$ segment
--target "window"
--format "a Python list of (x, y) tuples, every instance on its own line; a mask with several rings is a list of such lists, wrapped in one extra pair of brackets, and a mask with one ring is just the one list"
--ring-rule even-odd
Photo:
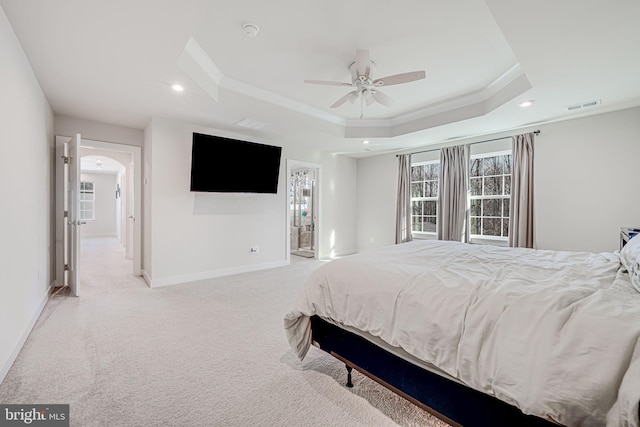
[(79, 196), (80, 206), (80, 220), (95, 220), (95, 199), (94, 182), (86, 182), (84, 181), (80, 183), (80, 192)]
[(411, 193), (412, 215), (412, 232), (417, 233), (436, 233), (437, 229), (437, 211), (439, 180), (439, 172), (440, 166), (438, 161), (427, 161), (429, 162), (413, 163), (411, 169)]
[(511, 185), (511, 152), (493, 153), (471, 157), (471, 164), (469, 190), (470, 196), (470, 237), (498, 239), (503, 240), (508, 237), (509, 225), (509, 216)]

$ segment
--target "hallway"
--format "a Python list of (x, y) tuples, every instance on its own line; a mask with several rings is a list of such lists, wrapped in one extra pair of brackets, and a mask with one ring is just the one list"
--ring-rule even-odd
[(114, 237), (92, 237), (81, 239), (80, 268), (80, 274), (81, 296), (93, 295), (116, 290), (134, 289), (147, 286), (142, 277), (133, 276), (133, 261), (125, 258), (125, 250), (121, 243)]

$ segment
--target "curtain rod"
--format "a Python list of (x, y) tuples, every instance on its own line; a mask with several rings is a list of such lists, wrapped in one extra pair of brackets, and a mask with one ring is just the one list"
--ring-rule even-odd
[[(512, 136), (505, 136), (507, 137), (503, 137), (491, 139), (470, 143), (467, 145), (474, 145), (476, 144), (489, 142), (512, 138)], [(435, 148), (437, 149), (433, 149), (420, 151), (410, 153), (408, 153), (412, 155), (415, 154), (431, 152), (436, 151), (438, 151), (442, 148)], [(542, 131), (539, 130), (536, 130), (532, 132), (537, 135)], [(400, 155), (396, 155), (397, 158)]]

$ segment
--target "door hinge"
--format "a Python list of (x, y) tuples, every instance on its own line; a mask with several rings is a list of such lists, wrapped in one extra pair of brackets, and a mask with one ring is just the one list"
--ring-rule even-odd
[(69, 264), (65, 264), (64, 267), (64, 271), (69, 271), (70, 269), (70, 268)]
[(61, 156), (63, 160), (64, 164), (69, 164), (70, 160), (70, 157), (66, 156)]
[(65, 210), (63, 214), (64, 219), (65, 218), (68, 218), (69, 216), (69, 211), (67, 211)]

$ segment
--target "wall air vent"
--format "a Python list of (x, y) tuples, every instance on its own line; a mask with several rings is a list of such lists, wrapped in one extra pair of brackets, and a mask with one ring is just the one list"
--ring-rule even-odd
[(601, 100), (599, 99), (595, 100), (586, 102), (579, 104), (568, 106), (566, 107), (568, 111), (572, 111), (590, 107), (593, 107), (601, 104)]

